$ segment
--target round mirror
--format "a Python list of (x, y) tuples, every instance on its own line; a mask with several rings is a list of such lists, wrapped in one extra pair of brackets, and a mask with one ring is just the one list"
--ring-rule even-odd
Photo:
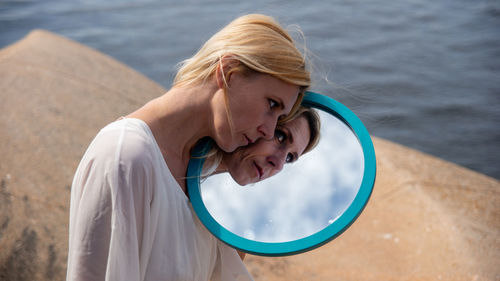
[(359, 215), (368, 201), (375, 179), (375, 156), (372, 143), (368, 133), (359, 119), (343, 105), (328, 97), (308, 91), (302, 105), (318, 109), (321, 121), (321, 137), (317, 146), (311, 151), (303, 155), (294, 163), (285, 165), (282, 171), (276, 175), (260, 182), (244, 186), (238, 185), (227, 172), (210, 176), (200, 184), (200, 175), (204, 160), (203, 156), (211, 147), (211, 141), (200, 142), (194, 150), (188, 169), (187, 184), (193, 208), (204, 225), (219, 239), (237, 249), (254, 254), (272, 256), (295, 254), (315, 248), (340, 235)]

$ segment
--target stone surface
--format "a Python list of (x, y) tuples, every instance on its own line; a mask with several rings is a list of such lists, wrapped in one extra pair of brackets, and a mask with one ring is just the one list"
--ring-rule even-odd
[[(22, 40), (0, 51), (0, 158), (0, 280), (61, 280), (65, 278), (70, 187), (73, 174), (79, 161), (90, 141), (102, 126), (134, 110), (147, 101), (162, 94), (165, 89), (133, 70), (109, 57), (77, 43), (45, 31), (36, 30)], [(382, 139), (374, 138), (378, 166), (376, 185), (371, 199), (362, 215), (344, 234), (320, 248), (295, 256), (276, 258), (247, 256), (245, 262), (256, 280), (500, 280), (500, 181)]]
[(92, 139), (101, 127), (119, 117), (136, 109), (146, 101), (162, 94), (165, 90), (135, 71), (111, 58), (79, 44), (45, 31), (34, 31), (23, 40), (0, 50), (0, 156), (0, 280), (64, 280), (67, 249), (70, 187), (73, 175), (80, 159)]
[(300, 255), (282, 258), (266, 258), (250, 256), (245, 262), (257, 280), (438, 280), (500, 280), (500, 184), (496, 180), (419, 152), (378, 138), (374, 138), (378, 168), (376, 182), (372, 196), (365, 210), (354, 224), (341, 236), (320, 248)]

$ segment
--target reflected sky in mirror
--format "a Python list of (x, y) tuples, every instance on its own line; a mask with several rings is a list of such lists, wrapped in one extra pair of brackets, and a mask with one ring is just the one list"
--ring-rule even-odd
[(356, 137), (349, 127), (332, 115), (319, 111), (321, 122), (321, 138), (317, 147), (292, 164), (287, 164), (280, 173), (259, 183), (244, 186), (240, 186), (234, 182), (228, 173), (214, 175), (205, 180), (201, 185), (202, 200), (210, 213), (216, 221), (228, 230), (239, 236), (252, 240), (262, 242), (283, 242), (296, 240), (313, 234), (325, 228), (343, 213), (352, 202), (361, 184), (364, 164), (362, 149)]

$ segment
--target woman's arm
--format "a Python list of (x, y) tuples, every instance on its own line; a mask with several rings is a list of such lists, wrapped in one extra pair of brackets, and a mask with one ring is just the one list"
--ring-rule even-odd
[(151, 199), (151, 188), (147, 185), (148, 165), (148, 159), (144, 157), (140, 150), (136, 153), (127, 153), (131, 151), (137, 151), (137, 147), (130, 147), (130, 140), (124, 140), (124, 134), (115, 131), (104, 134), (100, 134), (92, 143), (82, 160), (75, 175), (72, 187), (70, 214), (70, 231), (67, 280), (141, 280), (144, 275), (144, 269), (141, 270), (141, 255), (140, 247), (150, 248), (142, 243), (143, 236), (149, 234), (144, 226), (144, 221), (148, 221), (149, 210)]

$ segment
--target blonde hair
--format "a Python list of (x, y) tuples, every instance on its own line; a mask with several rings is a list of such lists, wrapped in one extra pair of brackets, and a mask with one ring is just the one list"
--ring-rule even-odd
[(203, 83), (215, 74), (218, 67), (221, 67), (221, 61), (224, 56), (237, 60), (241, 63), (226, 73), (225, 77), (236, 71), (248, 75), (254, 72), (268, 74), (281, 80), (300, 87), (299, 96), (292, 109), (291, 114), (300, 106), (304, 93), (310, 85), (311, 81), (310, 74), (306, 67), (305, 56), (298, 50), (292, 37), (271, 17), (259, 14), (250, 14), (237, 18), (211, 37), (199, 50), (194, 56), (180, 63), (180, 67), (174, 79), (173, 87)]
[(303, 106), (300, 106), (296, 112), (288, 117), (282, 120), (278, 121), (277, 127), (284, 126), (288, 122), (292, 121), (298, 118), (305, 118), (309, 127), (310, 134), (309, 137), (309, 141), (307, 145), (302, 154), (302, 155), (310, 151), (316, 147), (319, 141), (320, 137), (320, 133), (321, 123), (319, 115), (315, 109)]
[(202, 82), (214, 74), (221, 58), (225, 55), (230, 55), (252, 70), (262, 73), (269, 74), (289, 83), (308, 88), (310, 84), (310, 75), (306, 68), (305, 58), (297, 48), (291, 36), (271, 17), (259, 14), (249, 14), (236, 19), (212, 36), (193, 57), (182, 62), (179, 70), (174, 80), (174, 86)]

